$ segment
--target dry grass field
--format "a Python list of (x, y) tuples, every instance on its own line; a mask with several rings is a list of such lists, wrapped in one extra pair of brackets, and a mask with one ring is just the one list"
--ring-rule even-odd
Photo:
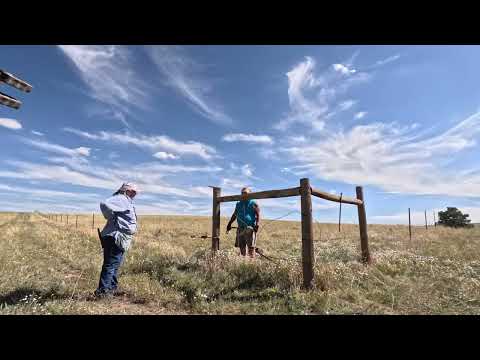
[[(222, 234), (219, 253), (213, 259), (210, 252), (211, 240), (199, 237), (210, 233), (211, 220), (207, 217), (163, 216), (140, 216), (140, 230), (120, 272), (120, 287), (126, 295), (92, 302), (90, 296), (97, 284), (102, 260), (101, 250), (91, 215), (69, 216), (68, 225), (65, 217), (56, 221), (36, 213), (0, 213), (0, 314), (480, 314), (480, 229), (414, 228), (412, 243), (408, 238), (408, 228), (404, 226), (369, 225), (370, 250), (375, 260), (368, 268), (360, 263), (358, 226), (343, 224), (341, 234), (335, 224), (315, 224), (315, 288), (308, 292), (302, 290), (300, 223), (287, 221), (265, 222), (259, 233), (258, 245), (274, 262), (258, 257), (254, 260), (242, 259), (234, 247), (233, 232), (226, 236), (224, 231), (227, 219), (222, 218)], [(103, 223), (97, 214), (95, 225), (100, 227)]]

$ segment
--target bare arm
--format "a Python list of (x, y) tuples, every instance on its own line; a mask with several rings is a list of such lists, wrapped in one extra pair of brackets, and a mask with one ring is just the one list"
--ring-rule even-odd
[(258, 231), (258, 227), (260, 226), (260, 220), (261, 218), (260, 213), (260, 209), (258, 205), (255, 205), (254, 207), (256, 218), (256, 231)]
[(237, 216), (236, 217), (236, 212), (235, 210), (231, 217), (229, 223), (227, 225), (227, 232), (231, 230), (231, 226), (234, 221), (235, 221)]

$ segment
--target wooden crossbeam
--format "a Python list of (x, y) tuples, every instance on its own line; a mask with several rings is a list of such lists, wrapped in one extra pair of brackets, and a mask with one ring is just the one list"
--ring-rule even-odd
[(355, 205), (361, 205), (362, 201), (358, 199), (351, 198), (343, 196), (342, 197), (332, 194), (325, 192), (312, 188), (311, 191), (312, 195), (327, 200)]
[(239, 201), (253, 199), (279, 198), (283, 197), (300, 196), (300, 190), (299, 186), (294, 188), (285, 189), (277, 190), (273, 190), (258, 192), (254, 192), (246, 194), (240, 195), (223, 196), (218, 198), (218, 202), (224, 202)]

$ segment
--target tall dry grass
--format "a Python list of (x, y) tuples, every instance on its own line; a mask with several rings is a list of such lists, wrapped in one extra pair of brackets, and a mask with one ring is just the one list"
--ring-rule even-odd
[[(342, 224), (342, 233), (335, 224), (315, 224), (315, 288), (308, 292), (302, 290), (300, 223), (287, 221), (266, 222), (258, 237), (258, 245), (274, 262), (259, 258), (252, 261), (238, 257), (238, 250), (233, 247), (234, 234), (225, 235), (226, 218), (222, 218), (222, 234), (219, 253), (213, 258), (210, 251), (211, 241), (199, 237), (210, 234), (212, 221), (207, 217), (165, 216), (140, 216), (140, 229), (121, 269), (120, 287), (126, 292), (125, 296), (103, 301), (89, 301), (89, 295), (96, 288), (102, 257), (96, 231), (92, 229), (91, 215), (81, 215), (75, 228), (75, 216), (69, 215), (69, 223), (52, 220), (38, 214), (9, 214), (0, 216), (0, 313), (9, 314), (233, 314), (480, 314), (480, 229), (414, 228), (412, 242), (408, 238), (408, 228), (403, 226), (369, 225), (370, 246), (374, 259), (373, 266), (365, 267), (360, 262), (358, 226)], [(95, 225), (104, 225), (98, 214)]]

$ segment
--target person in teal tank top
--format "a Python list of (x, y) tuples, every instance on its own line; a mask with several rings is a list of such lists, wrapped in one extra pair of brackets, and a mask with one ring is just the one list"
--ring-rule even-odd
[[(234, 212), (227, 226), (227, 234), (231, 229), (232, 224), (236, 219), (238, 224), (237, 233), (235, 246), (240, 248), (240, 252), (242, 256), (246, 256), (246, 249), (248, 246), (248, 253), (251, 258), (255, 258), (255, 247), (256, 233), (258, 229), (260, 221), (260, 209), (257, 203), (251, 199), (247, 199), (237, 202)], [(251, 192), (249, 188), (243, 188), (241, 194), (245, 195)]]

